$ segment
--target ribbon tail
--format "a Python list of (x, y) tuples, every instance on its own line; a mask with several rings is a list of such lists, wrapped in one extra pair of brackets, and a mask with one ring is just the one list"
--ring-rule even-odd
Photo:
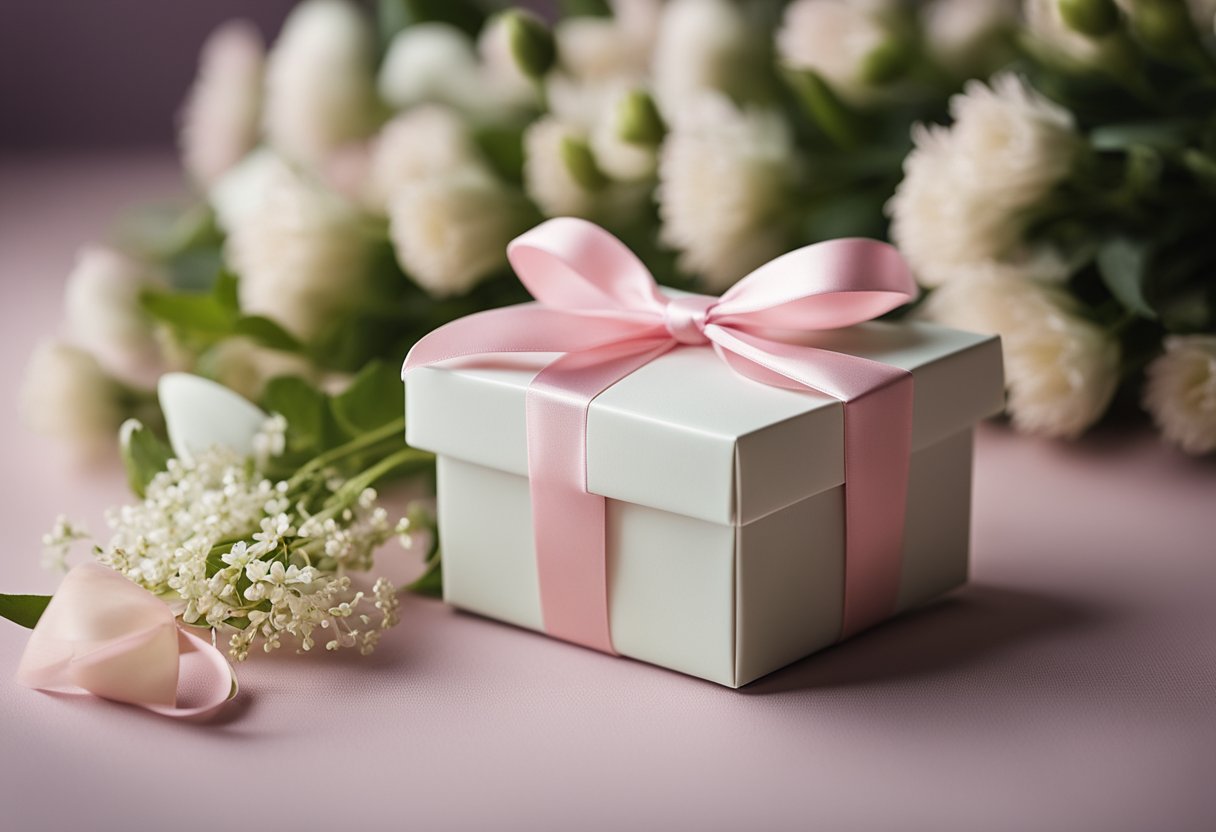
[(533, 381), (526, 394), (526, 414), (529, 475), (540, 594), (545, 631), (552, 636), (614, 655), (609, 626), (605, 498), (588, 492), (586, 432), (588, 412), (592, 400), (607, 388), (670, 349), (675, 343), (668, 339), (647, 339), (566, 355), (549, 364)]
[(206, 640), (179, 627), (178, 632), (179, 658), (179, 692), (185, 679), (198, 703), (186, 707), (136, 703), (148, 710), (167, 717), (185, 719), (202, 717), (210, 714), (237, 695), (238, 685), (234, 669), (222, 652)]
[(847, 638), (891, 616), (897, 609), (902, 560), (911, 446), (913, 383), (911, 374), (905, 370), (847, 354), (777, 342), (721, 326), (710, 326), (705, 330), (721, 356), (735, 371), (762, 383), (794, 389), (812, 389), (842, 400), (844, 414), (845, 580), (841, 638)]

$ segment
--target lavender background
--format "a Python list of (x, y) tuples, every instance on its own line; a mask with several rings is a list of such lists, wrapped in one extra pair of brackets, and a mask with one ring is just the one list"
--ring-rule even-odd
[(94, 148), (167, 147), (173, 143), (175, 114), (193, 78), (199, 48), (210, 30), (223, 21), (238, 16), (254, 20), (267, 38), (274, 36), (295, 0), (33, 0), (0, 0), (0, 151)]

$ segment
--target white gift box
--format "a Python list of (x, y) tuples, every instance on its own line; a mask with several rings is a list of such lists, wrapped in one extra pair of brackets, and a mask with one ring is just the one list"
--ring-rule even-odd
[[(843, 404), (831, 397), (759, 384), (735, 373), (707, 347), (678, 347), (617, 382), (591, 402), (587, 423), (587, 490), (607, 498), (608, 589), (611, 639), (618, 653), (735, 688), (839, 640), (844, 581)], [(438, 500), (445, 601), (465, 610), (543, 633), (527, 469), (524, 391), (553, 354), (483, 356), (412, 369), (406, 374), (407, 442), (438, 454)], [(924, 324), (871, 323), (815, 335), (804, 342), (902, 367), (913, 374), (915, 391), (911, 464), (898, 609), (906, 611), (964, 583), (967, 575), (973, 426), (1004, 406), (999, 340)]]

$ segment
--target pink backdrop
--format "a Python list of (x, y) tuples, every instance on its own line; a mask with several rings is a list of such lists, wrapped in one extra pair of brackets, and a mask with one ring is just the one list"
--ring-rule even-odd
[[(0, 825), (7, 829), (187, 830), (304, 828), (527, 829), (656, 829), (1057, 830), (1200, 832), (1216, 826), (1216, 467), (1166, 451), (1146, 434), (1105, 433), (1075, 447), (1032, 441), (991, 426), (982, 431), (976, 474), (974, 584), (956, 596), (736, 692), (649, 666), (607, 657), (414, 599), (373, 658), (257, 656), (241, 668), (242, 696), (215, 724), (177, 724), (122, 705), (42, 695), (9, 682), (25, 640), (24, 631), (0, 620)], [(0, 162), (0, 383), (14, 391), (32, 343), (57, 326), (61, 285), (78, 243), (101, 237), (116, 206), (177, 192), (170, 159), (94, 157)], [(19, 425), (11, 394), (0, 418), (6, 478), (0, 489), (7, 552), (0, 590), (50, 591), (55, 580), (37, 568), (38, 538), (61, 510), (101, 528), (100, 510), (126, 493), (113, 467), (82, 474)]]

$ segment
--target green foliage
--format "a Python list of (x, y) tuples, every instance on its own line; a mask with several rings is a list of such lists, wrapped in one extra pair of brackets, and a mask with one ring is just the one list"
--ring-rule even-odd
[(120, 441), (121, 455), (127, 475), (128, 483), (133, 493), (142, 498), (145, 494), (147, 486), (155, 476), (166, 468), (169, 459), (175, 457), (172, 449), (151, 431), (136, 420), (132, 419), (124, 423), (120, 432)]
[(0, 594), (0, 616), (9, 620), (23, 627), (31, 629), (35, 626), (51, 600), (51, 596), (35, 595), (20, 595)]
[(398, 32), (407, 27), (418, 23), (437, 22), (453, 26), (474, 37), (485, 22), (486, 14), (481, 5), (470, 0), (378, 0), (377, 7), (378, 29), (382, 43), (387, 45)]

